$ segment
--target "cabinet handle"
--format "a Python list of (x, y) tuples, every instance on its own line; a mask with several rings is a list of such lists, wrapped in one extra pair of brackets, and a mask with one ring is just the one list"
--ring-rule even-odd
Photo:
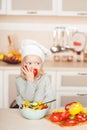
[(79, 15), (86, 16), (87, 14), (87, 13), (77, 13), (77, 15)]
[(35, 11), (28, 11), (27, 14), (37, 14), (37, 12)]
[(77, 96), (87, 96), (87, 94), (79, 94), (78, 92)]
[(87, 73), (78, 73), (78, 75), (87, 75)]

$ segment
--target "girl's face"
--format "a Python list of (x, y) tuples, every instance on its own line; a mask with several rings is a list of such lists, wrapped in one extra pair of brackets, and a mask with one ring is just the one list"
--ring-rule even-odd
[(24, 59), (23, 64), (27, 64), (30, 69), (34, 69), (34, 68), (38, 69), (39, 72), (42, 68), (42, 61), (40, 57), (35, 55), (28, 55), (30, 56), (26, 56)]

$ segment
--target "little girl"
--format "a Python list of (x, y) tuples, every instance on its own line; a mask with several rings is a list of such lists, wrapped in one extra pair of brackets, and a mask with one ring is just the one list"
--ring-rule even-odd
[(48, 49), (44, 47), (40, 44), (35, 41), (31, 40), (24, 40), (22, 46), (22, 51), (21, 49), (22, 57), (21, 74), (16, 80), (17, 94), (16, 100), (17, 104), (13, 107), (16, 108), (18, 108), (23, 102), (24, 100), (28, 100), (29, 102), (40, 101), (44, 102), (49, 101), (54, 99), (54, 97), (52, 95), (51, 83), (49, 77), (46, 73), (43, 72), (43, 64), (45, 60), (45, 58), (51, 54), (51, 53)]

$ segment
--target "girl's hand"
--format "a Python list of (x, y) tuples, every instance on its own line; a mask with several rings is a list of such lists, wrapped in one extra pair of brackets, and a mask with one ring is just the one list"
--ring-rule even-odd
[(33, 69), (32, 68), (28, 68), (30, 67), (26, 64), (24, 64), (21, 69), (23, 73), (26, 80), (34, 81), (32, 80), (34, 80), (34, 76)]

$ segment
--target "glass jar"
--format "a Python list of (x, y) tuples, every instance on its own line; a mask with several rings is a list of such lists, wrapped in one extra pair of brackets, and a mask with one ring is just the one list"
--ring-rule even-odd
[(86, 62), (87, 62), (87, 52), (84, 52), (83, 55), (83, 61)]
[(60, 56), (56, 55), (54, 55), (54, 60), (55, 62), (59, 62), (60, 60)]

